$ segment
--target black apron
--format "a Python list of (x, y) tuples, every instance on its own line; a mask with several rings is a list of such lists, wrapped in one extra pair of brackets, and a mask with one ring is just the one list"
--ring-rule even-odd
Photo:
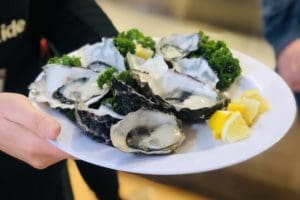
[[(6, 79), (4, 87), (4, 91), (21, 93), (27, 96), (28, 92), (27, 88), (41, 70), (42, 61), (40, 51), (40, 41), (41, 37), (47, 38), (57, 49), (62, 54), (67, 53), (87, 43), (93, 43), (100, 40), (102, 36), (110, 37), (118, 33), (103, 11), (97, 6), (93, 0), (4, 0), (0, 0), (0, 68), (6, 68)], [(57, 200), (74, 199), (71, 190), (65, 160), (43, 170), (37, 170), (26, 164), (1, 152), (0, 153), (0, 198), (12, 200), (26, 199), (35, 200)], [(115, 171), (91, 165), (78, 160), (77, 164), (79, 169), (85, 180), (94, 191), (99, 199), (118, 199), (118, 185), (116, 173)]]

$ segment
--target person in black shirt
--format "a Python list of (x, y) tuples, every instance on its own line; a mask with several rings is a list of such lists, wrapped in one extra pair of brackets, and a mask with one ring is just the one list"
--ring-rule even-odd
[[(41, 70), (42, 61), (40, 51), (40, 40), (42, 36), (52, 43), (60, 54), (64, 54), (78, 48), (87, 43), (93, 43), (99, 41), (102, 36), (110, 37), (118, 33), (111, 22), (93, 0), (11, 0), (1, 1), (0, 12), (0, 68), (6, 68), (6, 78), (4, 92), (0, 94), (0, 181), (1, 199), (60, 200), (73, 199), (68, 178), (65, 159), (69, 158), (70, 156), (50, 145), (46, 140), (56, 138), (60, 131), (60, 125), (50, 116), (34, 108), (26, 96), (28, 92), (27, 88)], [(100, 199), (119, 199), (117, 177), (115, 171), (94, 166), (81, 161), (76, 162), (84, 178)]]

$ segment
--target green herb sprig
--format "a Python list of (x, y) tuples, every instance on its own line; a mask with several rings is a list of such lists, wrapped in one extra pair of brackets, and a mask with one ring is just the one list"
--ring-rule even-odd
[(97, 80), (98, 87), (101, 89), (103, 89), (104, 85), (106, 85), (110, 87), (112, 84), (113, 79), (116, 79), (121, 81), (129, 85), (132, 85), (134, 82), (134, 80), (130, 71), (129, 70), (125, 70), (119, 73), (117, 71), (114, 67), (110, 67), (104, 72), (100, 74)]
[(116, 47), (123, 56), (127, 56), (125, 55), (129, 52), (133, 54), (135, 54), (135, 48), (136, 50), (135, 43), (137, 43), (143, 46), (141, 47), (152, 49), (150, 50), (155, 50), (155, 44), (154, 40), (150, 37), (145, 35), (137, 29), (130, 29), (130, 30), (126, 32), (122, 32), (117, 35), (117, 36), (113, 38), (114, 43)]
[(63, 65), (76, 67), (77, 66), (81, 66), (81, 62), (80, 57), (71, 56), (65, 55), (61, 56), (63, 57), (55, 57), (51, 58), (48, 60), (48, 64), (61, 64)]

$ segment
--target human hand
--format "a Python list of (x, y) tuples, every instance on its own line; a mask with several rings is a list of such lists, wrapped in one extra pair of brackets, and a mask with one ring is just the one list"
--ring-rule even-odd
[(289, 44), (283, 51), (279, 54), (277, 62), (278, 62), (278, 67), (279, 73), (283, 79), (284, 79), (294, 92), (300, 92), (300, 39), (297, 39)]
[(60, 132), (60, 127), (59, 123), (45, 113), (35, 108), (25, 96), (12, 93), (0, 93), (0, 150), (8, 154), (29, 164), (38, 169), (42, 169), (51, 165), (64, 159), (72, 157), (56, 148), (47, 141), (47, 139), (55, 139)]

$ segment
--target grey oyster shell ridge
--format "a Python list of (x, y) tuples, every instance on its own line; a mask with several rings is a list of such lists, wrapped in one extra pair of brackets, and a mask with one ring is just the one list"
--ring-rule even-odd
[[(97, 141), (103, 143), (111, 145), (110, 133), (110, 129), (113, 124), (117, 123), (120, 119), (113, 118), (112, 116), (108, 115), (98, 116), (93, 113), (89, 113), (88, 111), (82, 110), (77, 110), (75, 114), (75, 116), (79, 125), (83, 130), (86, 135), (92, 139)], [(79, 116), (80, 118), (80, 123), (79, 120)]]
[(99, 115), (95, 112), (92, 111), (96, 109), (90, 109), (83, 107), (80, 105), (76, 105), (75, 108), (74, 113), (76, 121), (78, 125), (84, 132), (87, 136), (94, 140), (98, 142), (103, 143), (110, 145), (112, 145), (110, 135), (110, 128), (119, 121), (122, 119), (116, 118), (114, 117), (109, 114)]
[(158, 107), (154, 102), (147, 98), (142, 94), (141, 94), (134, 88), (116, 79), (115, 78), (112, 82), (112, 88), (114, 95), (115, 98), (120, 108), (119, 112), (124, 115), (129, 113), (132, 112), (136, 111), (141, 108), (157, 109)]

